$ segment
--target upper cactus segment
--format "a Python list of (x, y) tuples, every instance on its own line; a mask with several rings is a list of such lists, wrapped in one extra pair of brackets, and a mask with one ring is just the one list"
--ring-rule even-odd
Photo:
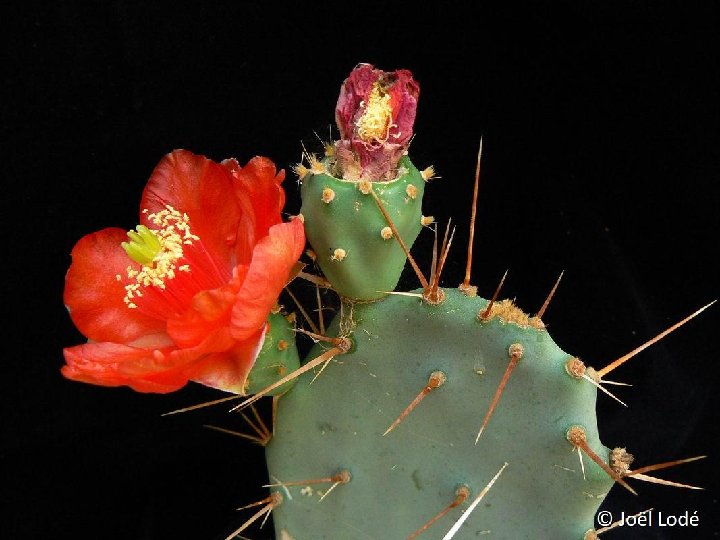
[(406, 262), (406, 255), (424, 224), (421, 207), (425, 181), (432, 175), (432, 168), (419, 172), (407, 156), (416, 112), (419, 87), (409, 70), (385, 72), (367, 64), (359, 64), (342, 84), (335, 114), (342, 139), (326, 147), (323, 160), (308, 154), (309, 168), (299, 164), (296, 170), (302, 182), (302, 209), (307, 237), (317, 257), (316, 262), (339, 295), (352, 299), (365, 301), (382, 298), (395, 287)]
[(364, 301), (382, 298), (396, 286), (406, 262), (406, 256), (378, 205), (381, 205), (390, 213), (398, 236), (410, 247), (422, 229), (421, 201), (423, 196), (425, 180), (408, 158), (404, 157), (399, 164), (399, 176), (391, 181), (372, 183), (368, 181), (346, 181), (324, 173), (308, 174), (303, 178), (301, 191), (302, 201), (301, 213), (304, 217), (306, 235), (317, 257), (316, 262), (340, 296)]
[(392, 72), (385, 72), (363, 62), (356, 67), (342, 85), (336, 108), (336, 121), (342, 138), (335, 143), (337, 160), (335, 175), (348, 180), (363, 180), (374, 181), (389, 180), (395, 178), (398, 161), (407, 150), (412, 136), (420, 88), (409, 70), (399, 70)]

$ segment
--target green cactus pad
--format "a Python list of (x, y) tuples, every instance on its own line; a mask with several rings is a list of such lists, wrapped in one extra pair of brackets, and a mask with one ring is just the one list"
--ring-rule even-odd
[[(303, 375), (293, 389), (280, 400), (274, 438), (266, 449), (272, 482), (290, 482), (327, 477), (346, 469), (352, 476), (351, 482), (337, 485), (324, 500), (319, 499), (333, 483), (295, 485), (281, 488), (285, 501), (273, 511), (277, 538), (300, 540), (352, 540), (405, 539), (454, 501), (457, 487), (464, 485), (471, 489), (468, 500), (437, 521), (421, 538), (441, 538), (506, 461), (510, 464), (455, 536), (455, 540), (476, 538), (490, 530), (490, 538), (510, 540), (549, 538), (580, 540), (593, 525), (594, 515), (614, 481), (598, 466), (584, 455), (584, 479), (578, 454), (565, 437), (569, 427), (583, 425), (590, 448), (605, 460), (609, 451), (599, 441), (595, 411), (596, 389), (585, 380), (571, 377), (564, 367), (571, 356), (561, 350), (545, 330), (506, 321), (497, 316), (481, 322), (476, 315), (487, 307), (487, 299), (466, 296), (456, 290), (446, 290), (446, 301), (433, 307), (414, 297), (393, 296), (372, 304), (344, 305), (342, 328), (351, 328), (357, 346), (354, 352), (337, 357), (313, 383), (313, 372)], [(509, 346), (518, 343), (525, 349), (484, 432), (476, 444), (476, 436), (509, 362)], [(446, 375), (446, 383), (430, 392), (392, 432), (382, 435), (428, 383), (429, 375), (438, 369)], [(309, 356), (310, 360), (322, 352), (322, 343)], [(336, 320), (329, 332), (337, 332), (341, 322)]]
[(302, 212), (307, 237), (317, 256), (317, 262), (326, 277), (341, 296), (357, 300), (373, 300), (384, 296), (383, 291), (394, 290), (406, 261), (406, 256), (396, 239), (388, 235), (388, 223), (367, 188), (372, 187), (389, 214), (408, 250), (421, 230), (421, 205), (425, 180), (407, 157), (403, 157), (399, 164), (400, 175), (394, 180), (386, 182), (362, 182), (339, 179), (327, 174), (307, 174), (302, 181)]
[[(270, 327), (266, 333), (262, 348), (249, 374), (245, 384), (245, 394), (254, 394), (271, 385), (300, 366), (299, 354), (296, 346), (295, 335), (292, 324), (280, 313), (271, 313), (268, 320)], [(293, 387), (294, 381), (289, 382), (271, 391), (268, 395), (280, 395)]]

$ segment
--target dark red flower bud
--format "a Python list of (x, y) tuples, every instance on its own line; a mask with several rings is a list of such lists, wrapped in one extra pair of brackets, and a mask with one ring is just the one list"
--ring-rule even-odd
[(336, 120), (342, 139), (336, 143), (338, 164), (343, 177), (349, 179), (385, 180), (394, 178), (398, 161), (406, 151), (412, 137), (420, 87), (409, 70), (398, 70), (394, 72), (385, 72), (367, 64), (359, 64), (342, 85), (336, 109)]

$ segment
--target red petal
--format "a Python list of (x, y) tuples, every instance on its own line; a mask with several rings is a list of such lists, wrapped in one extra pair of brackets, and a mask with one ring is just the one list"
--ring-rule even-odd
[(235, 302), (240, 287), (245, 278), (248, 268), (244, 266), (240, 266), (235, 269), (233, 278), (228, 285), (214, 290), (202, 291), (194, 296), (189, 309), (180, 316), (169, 318), (167, 325), (167, 332), (176, 344), (180, 347), (191, 347), (199, 345), (212, 332), (222, 327), (229, 327), (231, 309)]
[[(239, 264), (248, 265), (251, 259), (254, 246), (256, 242), (255, 221), (255, 212), (253, 207), (253, 203), (248, 193), (235, 189), (235, 199), (240, 211), (240, 218), (238, 224), (236, 241), (235, 242), (235, 264)], [(220, 163), (232, 175), (241, 168), (236, 159), (230, 158)], [(236, 185), (235, 180), (232, 185)]]
[[(257, 241), (267, 235), (270, 227), (282, 222), (281, 212), (285, 203), (285, 193), (281, 185), (285, 175), (284, 170), (278, 172), (274, 164), (270, 159), (258, 156), (251, 159), (244, 167), (240, 167), (236, 160), (228, 160), (223, 163), (231, 172), (235, 179), (234, 186), (239, 205), (246, 207), (246, 200), (250, 203), (254, 217), (254, 235), (250, 246), (254, 246)], [(237, 262), (246, 264), (250, 262), (252, 251), (239, 250)]]
[(349, 139), (352, 137), (356, 121), (358, 116), (362, 115), (360, 103), (368, 98), (374, 84), (379, 78), (382, 72), (381, 70), (376, 70), (373, 65), (361, 63), (352, 71), (341, 87), (340, 93), (336, 107), (336, 120), (340, 133), (341, 139)]
[(304, 226), (299, 218), (287, 223), (282, 223), (271, 227), (268, 235), (259, 242), (255, 248), (251, 264), (232, 311), (231, 320), (231, 330), (233, 338), (243, 342), (262, 328), (270, 311), (287, 281), (290, 272), (302, 253), (305, 243)]
[(211, 387), (238, 394), (244, 394), (245, 381), (262, 347), (265, 328), (245, 341), (239, 343), (229, 351), (210, 355), (201, 361), (193, 371), (192, 380)]
[[(230, 196), (233, 188), (232, 178), (226, 168), (206, 158), (184, 150), (175, 150), (163, 158), (153, 172), (144, 191), (141, 203), (141, 211), (147, 210), (151, 213), (162, 211), (168, 205), (189, 216), (191, 232), (199, 237), (202, 245), (213, 260), (225, 280), (229, 279), (232, 269), (235, 265), (235, 245), (241, 213), (240, 207), (234, 197)], [(147, 225), (147, 214), (141, 214), (141, 221)]]
[(399, 70), (393, 73), (397, 78), (393, 84), (389, 91), (391, 98), (390, 104), (393, 112), (393, 126), (390, 133), (390, 139), (392, 143), (403, 145), (408, 144), (413, 133), (413, 128), (416, 116), (417, 105), (420, 89), (418, 83), (414, 80), (410, 71), (406, 70)]
[(67, 365), (61, 369), (64, 376), (72, 380), (106, 386), (117, 386), (126, 385), (140, 392), (155, 392), (162, 393), (174, 391), (184, 386), (194, 375), (198, 369), (202, 370), (204, 365), (202, 361), (216, 353), (229, 350), (236, 345), (227, 328), (223, 328), (208, 335), (204, 341), (197, 347), (183, 349), (165, 348), (145, 348), (113, 343), (92, 343), (64, 349), (64, 354)]
[(126, 385), (140, 392), (150, 392), (165, 393), (179, 389), (187, 383), (188, 378), (179, 373), (174, 373), (167, 364), (169, 358), (166, 351), (147, 349), (112, 343), (90, 343), (83, 345), (64, 349), (64, 354), (67, 365), (61, 369), (62, 374), (69, 379), (104, 386), (119, 386)]
[[(116, 228), (109, 228), (85, 236), (75, 246), (72, 251), (72, 263), (66, 276), (64, 297), (64, 301), (76, 326), (85, 336), (94, 341), (130, 342), (144, 335), (165, 332), (165, 322), (147, 316), (135, 309), (130, 309), (124, 302), (126, 292), (124, 286), (127, 267), (131, 265), (137, 266), (127, 255), (120, 244), (127, 240), (126, 231)], [(122, 282), (115, 279), (118, 274), (123, 277)]]

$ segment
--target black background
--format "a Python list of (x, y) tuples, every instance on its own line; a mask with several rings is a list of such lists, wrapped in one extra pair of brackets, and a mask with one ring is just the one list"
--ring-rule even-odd
[[(423, 212), (459, 224), (444, 284), (454, 286), (462, 279), (471, 187), (479, 137), (485, 137), (473, 280), (487, 298), (506, 268), (510, 270), (504, 293), (527, 311), (536, 311), (561, 270), (566, 274), (545, 318), (558, 345), (599, 368), (718, 296), (719, 146), (717, 7), (688, 7), (684, 4), (560, 2), (547, 6), (477, 4), (477, 14), (449, 4), (308, 3), (285, 6), (222, 2), (183, 4), (112, 1), (19, 5), (3, 8), (3, 215), (3, 316), (6, 348), (3, 354), (0, 537), (16, 539), (69, 535), (76, 539), (223, 539), (250, 514), (233, 509), (262, 497), (266, 473), (261, 450), (229, 436), (203, 429), (202, 423), (241, 427), (222, 407), (165, 418), (161, 413), (217, 397), (219, 393), (193, 385), (169, 396), (147, 395), (68, 382), (61, 377), (62, 347), (82, 342), (62, 306), (63, 280), (72, 246), (82, 235), (105, 226), (134, 227), (140, 192), (157, 160), (173, 148), (186, 148), (217, 160), (267, 155), (286, 170), (300, 159), (302, 144), (314, 151), (329, 137), (339, 85), (358, 61), (370, 62), (383, 69), (412, 69), (422, 88), (411, 156), (419, 167), (433, 164), (441, 178), (428, 185)], [(710, 458), (658, 475), (707, 487), (701, 493), (636, 482), (637, 499), (615, 486), (603, 508), (632, 513), (651, 507), (668, 513), (699, 512), (701, 529), (615, 530), (602, 538), (708, 538), (717, 535), (717, 336), (720, 308), (713, 308), (612, 374), (634, 387), (617, 389), (628, 410), (602, 395), (598, 399), (599, 428), (606, 446), (624, 445), (638, 457), (637, 465), (708, 453)], [(298, 212), (299, 198), (294, 176), (288, 175), (288, 213)], [(429, 233), (414, 248), (422, 266), (429, 267)], [(268, 526), (247, 533), (256, 540), (270, 535)], [(417, 280), (408, 272), (400, 285), (414, 289)]]

